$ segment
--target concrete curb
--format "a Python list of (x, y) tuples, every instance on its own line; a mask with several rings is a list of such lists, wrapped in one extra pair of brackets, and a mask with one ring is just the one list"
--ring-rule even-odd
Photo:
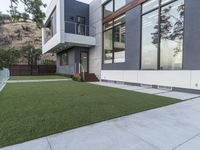
[(71, 79), (46, 79), (42, 80), (11, 80), (6, 82), (9, 83), (32, 83), (45, 82), (50, 82), (63, 81), (71, 81)]

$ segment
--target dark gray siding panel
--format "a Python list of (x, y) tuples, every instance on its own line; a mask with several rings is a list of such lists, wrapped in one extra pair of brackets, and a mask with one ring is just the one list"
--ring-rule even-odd
[(185, 19), (184, 38), (184, 52), (183, 65), (183, 69), (186, 70), (200, 70), (200, 7), (200, 0), (185, 0)]
[(68, 33), (74, 33), (75, 31), (75, 24), (73, 24), (73, 22), (76, 23), (77, 21), (77, 16), (80, 16), (85, 17), (86, 23), (86, 25), (89, 25), (89, 5), (81, 2), (79, 2), (75, 0), (64, 0), (64, 8), (65, 12), (64, 16), (65, 21), (69, 22), (65, 24), (67, 24), (67, 26), (65, 26), (65, 31)]
[(140, 33), (141, 15), (141, 7), (140, 5), (132, 9), (126, 13), (126, 55), (125, 57), (126, 61), (125, 63), (113, 64), (102, 64), (103, 70), (139, 70), (140, 68)]
[(126, 55), (128, 63), (130, 67), (130, 69), (137, 70), (141, 69), (140, 68), (140, 53), (141, 29), (141, 5), (138, 6), (131, 10), (126, 13), (127, 17), (126, 24), (127, 28), (126, 41), (126, 45), (127, 53)]

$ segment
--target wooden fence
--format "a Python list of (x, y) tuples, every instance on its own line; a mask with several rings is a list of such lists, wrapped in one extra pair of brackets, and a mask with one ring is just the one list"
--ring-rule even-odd
[(51, 75), (56, 73), (56, 65), (10, 65), (9, 68), (11, 77), (12, 76), (19, 76), (34, 75)]

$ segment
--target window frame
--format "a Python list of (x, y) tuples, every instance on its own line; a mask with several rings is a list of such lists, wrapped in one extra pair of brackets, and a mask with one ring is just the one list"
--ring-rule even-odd
[[(77, 24), (86, 25), (86, 17), (84, 16), (77, 16), (77, 20)], [(84, 20), (84, 23), (80, 23), (78, 20), (79, 20), (79, 18)]]
[[(113, 29), (112, 27), (113, 31), (113, 62), (114, 64), (125, 63), (126, 61), (126, 56), (124, 56), (124, 60), (125, 58), (124, 62), (115, 62), (115, 52), (118, 52), (116, 51), (115, 42), (115, 29), (120, 26), (123, 26), (124, 24), (125, 28), (125, 32), (126, 30), (126, 22), (122, 22), (124, 23), (121, 23), (115, 26), (113, 24)], [(126, 31), (125, 33), (125, 48), (124, 49), (126, 55)]]
[[(153, 9), (150, 11), (144, 13), (143, 15), (142, 10), (141, 8), (141, 15), (142, 13), (141, 17), (141, 21), (140, 36), (141, 34), (140, 39), (140, 63), (139, 61), (140, 65), (139, 63), (140, 70), (158, 70), (159, 63), (158, 58), (159, 60), (159, 49), (160, 43), (159, 45), (160, 41), (160, 37), (159, 40), (157, 51), (157, 68), (155, 69), (143, 69), (142, 66), (142, 58), (143, 54), (142, 56), (143, 52), (142, 54), (143, 49), (141, 48), (143, 48), (142, 43), (143, 45), (142, 40), (143, 42), (142, 38), (143, 40), (143, 34), (142, 36), (143, 30), (143, 16), (148, 15), (150, 13), (155, 12), (153, 11), (158, 11), (158, 21), (159, 19), (158, 25), (160, 26), (159, 22), (160, 22), (159, 12), (158, 8), (156, 9), (157, 8)], [(158, 33), (160, 36), (160, 31), (158, 28)]]
[(105, 16), (105, 7), (108, 3), (113, 2), (113, 4), (112, 9), (113, 7), (112, 14), (114, 11), (114, 0), (108, 0), (105, 4), (104, 2), (102, 9), (103, 7), (103, 18), (105, 18), (109, 16), (110, 15)]
[[(161, 21), (161, 12), (162, 8), (166, 6), (175, 2), (180, 1), (178, 0), (170, 0), (169, 2), (162, 4), (162, 0), (158, 0), (159, 4), (158, 7), (152, 9), (143, 13), (143, 7), (141, 7), (141, 16), (140, 21), (141, 19), (140, 24), (141, 22), (140, 29), (140, 36), (141, 34), (140, 41), (140, 70), (144, 70), (147, 71), (151, 69), (142, 69), (142, 37), (143, 39), (142, 34), (142, 29), (143, 31), (142, 27), (143, 23), (142, 18), (143, 16), (156, 10), (158, 10), (158, 27), (159, 25), (158, 33), (159, 37), (158, 42), (158, 46), (157, 63), (157, 69), (155, 70), (167, 71), (167, 69), (161, 69), (160, 65), (161, 65), (161, 37), (160, 32), (161, 34), (161, 27), (160, 29)], [(172, 71), (183, 70), (184, 54), (184, 32), (183, 33), (183, 41), (182, 58), (182, 65), (181, 69), (172, 69), (168, 71)], [(184, 20), (183, 25), (184, 23), (183, 29), (184, 31), (185, 24), (185, 6), (184, 8)], [(145, 3), (149, 1), (149, 0), (142, 3), (141, 2), (141, 6)], [(185, 0), (183, 0), (184, 2), (184, 6), (185, 4)]]
[[(86, 27), (87, 27), (86, 22), (86, 17), (82, 16), (77, 16), (76, 19), (77, 19), (76, 24), (76, 31), (78, 35), (86, 35), (87, 34)], [(78, 32), (80, 28), (81, 30), (82, 27), (84, 27), (84, 33)], [(84, 23), (79, 22), (79, 19), (83, 19)]]
[[(113, 43), (114, 45), (113, 38), (113, 34), (114, 36), (113, 32), (113, 28), (113, 27), (106, 30), (103, 31), (103, 37), (102, 35), (103, 39), (103, 57), (102, 61), (103, 59), (103, 64), (113, 64), (114, 60), (113, 45), (114, 47)], [(112, 58), (111, 63), (105, 63), (105, 50), (104, 43), (105, 45), (105, 40), (104, 36), (105, 32), (108, 32), (106, 31), (111, 31), (112, 33)]]
[(104, 3), (102, 9), (103, 7), (103, 18), (105, 18), (111, 15), (112, 14), (105, 16), (105, 10), (104, 12), (105, 8), (105, 7), (108, 3), (112, 2), (113, 4), (112, 9), (113, 7), (112, 13), (113, 13), (119, 10), (127, 4), (127, 2), (125, 2), (125, 5), (124, 5), (119, 8), (115, 10), (115, 5), (116, 7), (115, 3), (117, 3), (115, 1), (117, 0), (108, 0), (108, 1)]
[[(59, 61), (60, 65), (61, 66), (68, 66), (69, 64), (69, 55), (68, 54), (70, 53), (66, 52), (62, 52), (64, 53), (60, 53), (60, 63)], [(66, 63), (65, 61), (66, 64), (63, 63), (63, 58), (62, 60), (63, 56), (64, 55), (68, 56), (66, 58)]]
[[(102, 32), (103, 36), (102, 35), (103, 43), (102, 41), (103, 45), (103, 55), (102, 64), (106, 65), (107, 64), (121, 64), (126, 62), (126, 54), (125, 57), (125, 61), (123, 62), (114, 62), (115, 58), (114, 53), (115, 53), (114, 46), (114, 29), (119, 26), (124, 25), (125, 25), (126, 28), (126, 21), (123, 22), (117, 25), (114, 25), (114, 20), (122, 16), (124, 16), (126, 19), (126, 14), (123, 14), (109, 21), (110, 22), (112, 22), (112, 27), (105, 30), (104, 27), (104, 23), (103, 26), (103, 34)], [(104, 34), (106, 31), (110, 31), (108, 30), (112, 30), (112, 63), (105, 63), (105, 55), (104, 42), (105, 44)], [(126, 41), (125, 43), (125, 53), (126, 51)]]
[(114, 7), (112, 8), (114, 9), (113, 12), (115, 12), (122, 8), (122, 7), (126, 5), (126, 1), (125, 0), (125, 5), (122, 6), (117, 9), (116, 10), (116, 6), (115, 3), (116, 5), (116, 0), (113, 0)]

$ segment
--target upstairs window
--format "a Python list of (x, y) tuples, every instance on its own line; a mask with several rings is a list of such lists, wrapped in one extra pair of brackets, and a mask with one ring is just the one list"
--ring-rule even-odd
[(125, 5), (126, 5), (126, 0), (111, 0), (107, 2), (103, 7), (104, 17), (106, 17), (110, 15), (114, 12), (118, 10)]
[(148, 1), (142, 5), (143, 13), (145, 13), (157, 8), (158, 8), (159, 4), (159, 0), (150, 0)]
[(113, 4), (113, 0), (110, 1), (106, 4), (104, 6), (104, 17), (105, 17), (113, 13), (114, 8)]
[(57, 31), (57, 25), (56, 24), (57, 20), (56, 15), (56, 8), (55, 8), (48, 20), (48, 21), (44, 29), (45, 34), (44, 37), (45, 43), (53, 37), (57, 32), (56, 29)]
[(116, 11), (122, 7), (126, 4), (126, 0), (115, 0), (114, 3), (114, 10)]

